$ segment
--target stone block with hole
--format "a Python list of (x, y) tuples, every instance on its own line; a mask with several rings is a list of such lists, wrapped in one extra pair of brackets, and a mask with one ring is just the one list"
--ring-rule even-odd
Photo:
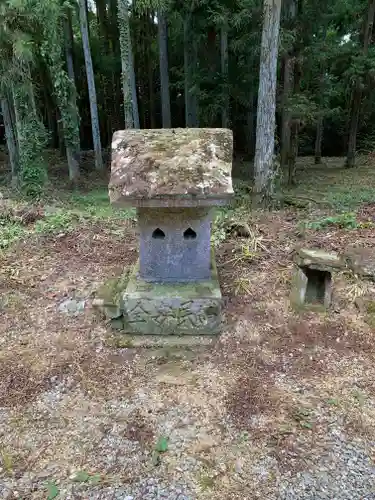
[(299, 249), (295, 255), (294, 260), (297, 266), (295, 271), (292, 289), (291, 299), (293, 304), (298, 306), (322, 306), (326, 308), (330, 307), (332, 299), (332, 273), (341, 270), (345, 268), (345, 260), (340, 256), (334, 253), (325, 252), (319, 249)]
[(117, 297), (116, 305), (120, 308), (121, 316), (109, 319), (121, 325), (126, 333), (149, 335), (198, 335), (219, 333), (221, 323), (221, 293), (216, 270), (215, 259), (211, 246), (211, 224), (213, 207), (227, 204), (233, 194), (231, 174), (233, 140), (231, 131), (226, 129), (162, 129), (158, 130), (132, 130), (118, 131), (113, 135), (111, 174), (109, 189), (111, 203), (118, 206), (131, 206), (137, 208), (139, 235), (139, 260), (132, 273), (126, 286)]

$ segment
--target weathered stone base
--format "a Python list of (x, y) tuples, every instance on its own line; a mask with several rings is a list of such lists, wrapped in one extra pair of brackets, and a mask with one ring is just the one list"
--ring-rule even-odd
[(193, 336), (218, 334), (221, 330), (222, 312), (222, 299), (214, 256), (212, 253), (211, 264), (211, 279), (206, 281), (182, 283), (152, 283), (142, 280), (139, 276), (139, 263), (134, 267), (133, 271), (129, 276), (126, 272), (117, 279), (111, 279), (101, 287), (93, 304), (100, 309), (113, 329), (123, 334), (158, 336), (183, 335)]
[(137, 265), (129, 279), (128, 285), (122, 297), (122, 302), (124, 321), (124, 330), (128, 333), (147, 335), (197, 335), (216, 334), (220, 332), (221, 324), (221, 314), (222, 298), (214, 260), (212, 257), (211, 268), (211, 279), (203, 282), (175, 283), (150, 283), (139, 278)]

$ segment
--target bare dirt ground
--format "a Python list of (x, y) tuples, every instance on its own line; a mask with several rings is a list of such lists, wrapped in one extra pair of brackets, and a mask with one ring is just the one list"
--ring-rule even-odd
[[(367, 284), (350, 280), (342, 274), (335, 276), (335, 303), (329, 312), (291, 309), (289, 298), (293, 270), (292, 253), (296, 246), (310, 246), (339, 251), (349, 244), (375, 245), (373, 226), (347, 230), (331, 226), (320, 230), (300, 230), (301, 214), (293, 209), (252, 215), (250, 221), (260, 252), (249, 254), (246, 239), (231, 238), (218, 246), (217, 257), (225, 303), (226, 329), (212, 346), (185, 348), (109, 348), (106, 339), (110, 332), (89, 306), (97, 288), (105, 280), (133, 263), (138, 253), (134, 224), (125, 221), (120, 231), (101, 221), (78, 225), (75, 229), (47, 236), (32, 236), (14, 245), (0, 256), (0, 497), (30, 499), (54, 498), (93, 499), (219, 499), (346, 498), (375, 499), (375, 418), (375, 331), (354, 306), (354, 299)], [(85, 299), (85, 310), (75, 316), (60, 312), (58, 306), (67, 298)], [(359, 221), (375, 220), (375, 205), (367, 205), (358, 213)], [(155, 458), (154, 448), (160, 438), (168, 441), (167, 449)], [(356, 472), (357, 462), (365, 464)], [(315, 218), (325, 214), (316, 210)], [(352, 470), (359, 478), (350, 478)]]

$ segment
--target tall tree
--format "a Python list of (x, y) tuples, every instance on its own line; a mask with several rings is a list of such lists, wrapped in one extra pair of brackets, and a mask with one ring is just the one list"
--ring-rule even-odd
[(16, 187), (18, 184), (18, 177), (19, 167), (18, 150), (15, 133), (13, 120), (12, 119), (12, 113), (11, 109), (13, 105), (12, 101), (10, 100), (8, 96), (4, 96), (1, 100), (1, 107), (3, 115), (5, 130), (7, 146), (9, 154), (9, 158), (11, 169), (11, 181), (12, 187)]
[(109, 40), (108, 25), (107, 4), (107, 0), (95, 0), (97, 16), (99, 28), (100, 37), (102, 40), (104, 48), (107, 54), (109, 50)]
[(225, 91), (224, 98), (224, 103), (222, 109), (222, 115), (221, 119), (223, 128), (227, 128), (229, 125), (229, 108), (228, 79), (228, 27), (226, 22), (221, 28), (220, 38), (221, 48), (221, 71), (224, 82), (224, 87)]
[(198, 108), (197, 86), (195, 84), (195, 75), (197, 67), (198, 55), (198, 46), (196, 37), (194, 36), (193, 13), (193, 5), (189, 8), (187, 8), (184, 18), (184, 57), (185, 99), (185, 123), (186, 127), (199, 127)]
[(79, 0), (79, 11), (80, 25), (83, 47), (89, 95), (91, 120), (92, 134), (95, 156), (95, 166), (97, 170), (102, 170), (104, 166), (103, 163), (99, 122), (98, 112), (96, 91), (94, 74), (91, 54), (88, 27), (86, 7), (86, 0)]
[(68, 75), (72, 82), (75, 82), (74, 62), (73, 53), (73, 40), (72, 17), (72, 13), (70, 8), (67, 8), (63, 20), (64, 31), (65, 53), (66, 61), (67, 65), (67, 69)]
[(314, 160), (317, 165), (322, 163), (322, 145), (324, 126), (324, 117), (323, 113), (324, 97), (324, 66), (322, 72), (320, 76), (320, 83), (319, 88), (320, 96), (319, 94), (320, 107), (317, 119), (316, 128), (316, 133), (314, 153)]
[(161, 88), (162, 124), (164, 128), (171, 128), (171, 123), (170, 96), (169, 81), (168, 54), (168, 27), (166, 14), (164, 10), (160, 9), (158, 12), (158, 29), (159, 51), (160, 78)]
[(122, 79), (124, 106), (125, 124), (126, 128), (140, 128), (135, 75), (131, 36), (130, 30), (128, 6), (128, 0), (118, 0), (118, 18), (120, 37), (121, 60), (122, 74)]
[(44, 159), (44, 149), (47, 143), (47, 134), (38, 109), (35, 93), (35, 83), (32, 77), (32, 72), (38, 62), (37, 45), (37, 39), (38, 18), (34, 4), (27, 2), (9, 2), (0, 3), (0, 94), (7, 99), (8, 108), (15, 138), (13, 145), (16, 144), (19, 164), (19, 178), (21, 188), (31, 195), (39, 195), (47, 177), (46, 165)]
[(273, 194), (274, 166), (274, 144), (275, 122), (277, 66), (279, 35), (281, 0), (264, 0), (264, 12), (261, 48), (259, 80), (258, 105), (257, 118), (255, 163), (254, 167), (255, 175), (255, 204), (264, 206), (268, 204)]
[[(292, 43), (287, 45), (283, 55), (283, 72), (282, 103), (281, 137), (281, 166), (283, 167), (288, 164), (288, 158), (290, 154), (291, 124), (291, 113), (289, 105), (289, 100), (293, 92), (294, 82), (295, 50), (294, 52), (293, 42)], [(295, 24), (297, 12), (297, 0), (284, 0), (286, 28), (288, 28), (291, 35), (292, 40), (295, 41)]]
[[(350, 115), (349, 136), (346, 163), (346, 168), (351, 168), (355, 166), (355, 159), (357, 138), (357, 134), (361, 104), (362, 103), (363, 85), (361, 77), (357, 77), (353, 88), (351, 100)], [(371, 43), (375, 11), (375, 0), (368, 0), (368, 5), (362, 31), (363, 44), (362, 53), (363, 57), (367, 57), (370, 43)]]
[[(79, 117), (76, 99), (76, 91), (72, 55), (71, 38), (69, 24), (66, 26), (65, 22), (69, 22), (69, 15), (57, 0), (38, 1), (38, 15), (48, 21), (43, 24), (43, 40), (41, 44), (41, 52), (47, 63), (53, 87), (55, 100), (59, 109), (69, 171), (69, 176), (71, 181), (76, 182), (79, 175), (79, 153), (80, 147), (79, 124)], [(62, 55), (62, 49), (66, 43), (66, 49), (67, 63), (68, 73), (67, 73)]]

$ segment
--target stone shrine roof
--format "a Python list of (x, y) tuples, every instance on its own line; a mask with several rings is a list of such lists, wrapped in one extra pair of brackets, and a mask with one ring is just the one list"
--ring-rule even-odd
[(233, 136), (231, 130), (218, 128), (183, 128), (177, 129), (123, 130), (114, 133), (112, 143), (112, 158), (109, 188), (110, 202), (116, 205), (141, 206), (190, 206), (224, 204), (233, 194), (231, 174), (232, 164)]

